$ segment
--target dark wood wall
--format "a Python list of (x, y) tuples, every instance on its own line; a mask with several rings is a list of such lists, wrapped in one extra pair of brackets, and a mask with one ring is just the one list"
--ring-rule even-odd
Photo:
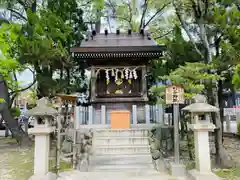
[[(131, 85), (125, 78), (121, 79), (123, 80), (122, 84), (118, 85), (116, 84), (114, 76), (111, 76), (111, 72), (109, 72), (110, 82), (108, 85), (107, 83), (105, 71), (106, 70), (101, 70), (98, 75), (96, 83), (96, 94), (98, 98), (115, 97), (126, 97), (137, 96), (141, 96), (142, 84), (142, 74), (141, 70), (137, 70), (137, 79), (131, 79)], [(115, 94), (115, 91), (121, 89), (123, 92), (123, 94)], [(121, 73), (119, 73), (119, 78), (121, 75)], [(108, 94), (107, 95), (107, 90), (110, 93)]]

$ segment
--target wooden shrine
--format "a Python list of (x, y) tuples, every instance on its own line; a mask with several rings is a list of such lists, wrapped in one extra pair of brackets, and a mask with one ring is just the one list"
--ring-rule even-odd
[(104, 34), (97, 34), (95, 30), (89, 33), (85, 40), (82, 41), (80, 47), (75, 47), (71, 48), (72, 55), (75, 59), (86, 62), (91, 72), (90, 95), (91, 103), (94, 109), (99, 110), (101, 105), (105, 105), (107, 111), (116, 110), (129, 110), (131, 113), (132, 105), (144, 106), (148, 101), (147, 94), (147, 82), (146, 78), (148, 69), (147, 67), (150, 61), (162, 57), (163, 47), (156, 44), (156, 43), (148, 33), (142, 30), (138, 33), (133, 33), (129, 29), (127, 33), (121, 33), (119, 29), (114, 33), (109, 33), (106, 29)]

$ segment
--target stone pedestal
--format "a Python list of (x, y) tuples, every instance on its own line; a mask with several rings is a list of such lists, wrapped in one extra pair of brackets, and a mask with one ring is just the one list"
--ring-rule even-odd
[(54, 174), (48, 173), (49, 167), (49, 162), (50, 142), (50, 133), (54, 131), (55, 129), (55, 127), (41, 127), (37, 126), (37, 127), (30, 129), (29, 130), (29, 134), (35, 135), (35, 142), (34, 161), (34, 175), (29, 179), (32, 180), (53, 180), (54, 176), (55, 178)]
[(194, 131), (195, 153), (196, 169), (189, 171), (189, 176), (190, 174), (191, 179), (198, 180), (204, 180), (209, 179), (213, 180), (217, 178), (217, 176), (211, 172), (211, 161), (210, 156), (209, 137), (209, 131), (213, 131), (215, 127), (215, 125), (211, 123), (208, 123), (204, 124), (190, 124), (189, 127), (190, 128)]
[(184, 165), (182, 164), (171, 163), (171, 172), (172, 176), (177, 177), (179, 177), (184, 178), (186, 175), (186, 170)]

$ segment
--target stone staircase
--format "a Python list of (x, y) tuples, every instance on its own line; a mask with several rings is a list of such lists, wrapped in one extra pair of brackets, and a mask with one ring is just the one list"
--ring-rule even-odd
[(152, 162), (152, 158), (150, 154), (150, 149), (148, 141), (148, 130), (144, 129), (125, 129), (121, 130), (105, 129), (97, 129), (94, 133), (93, 146), (95, 154), (91, 158), (90, 163), (89, 172), (72, 171), (68, 172), (64, 172), (60, 174), (59, 180), (76, 180), (80, 179), (87, 180), (140, 180), (176, 180), (164, 172), (159, 172), (154, 169)]
[(150, 153), (150, 149), (148, 141), (148, 130), (144, 129), (124, 129), (120, 130), (106, 129), (95, 130), (97, 131), (94, 134), (93, 146), (94, 150), (94, 155), (91, 160), (91, 171), (134, 171), (140, 171), (144, 169), (153, 169), (152, 159)]

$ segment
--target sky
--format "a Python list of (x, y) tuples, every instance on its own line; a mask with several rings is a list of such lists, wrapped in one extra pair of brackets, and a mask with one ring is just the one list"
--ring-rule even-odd
[(18, 75), (18, 79), (21, 85), (21, 86), (25, 86), (32, 82), (33, 80), (32, 72), (28, 70), (25, 70), (23, 73), (19, 74)]

